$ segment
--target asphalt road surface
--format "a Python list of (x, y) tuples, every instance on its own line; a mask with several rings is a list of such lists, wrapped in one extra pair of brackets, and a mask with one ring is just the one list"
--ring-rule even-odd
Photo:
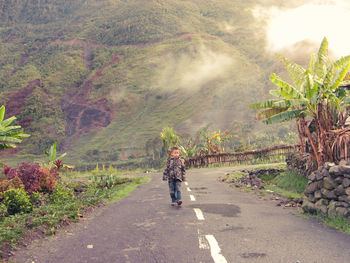
[(181, 208), (171, 207), (167, 183), (161, 181), (161, 174), (153, 174), (151, 183), (141, 186), (129, 196), (114, 204), (100, 209), (84, 221), (72, 225), (53, 237), (35, 242), (26, 249), (17, 252), (10, 262), (33, 262), (38, 263), (47, 262), (54, 263), (58, 262), (73, 263), (94, 262), (112, 263), (117, 262), (124, 263), (193, 263), (213, 263), (244, 263), (249, 262), (268, 263), (350, 263), (350, 236), (340, 233), (330, 227), (325, 227), (316, 220), (303, 218), (297, 215), (296, 209), (278, 207), (271, 201), (259, 200), (255, 195), (234, 190), (226, 184), (217, 181), (218, 177), (239, 168), (219, 168), (215, 169), (200, 169), (188, 171), (187, 185), (182, 184), (183, 204)]

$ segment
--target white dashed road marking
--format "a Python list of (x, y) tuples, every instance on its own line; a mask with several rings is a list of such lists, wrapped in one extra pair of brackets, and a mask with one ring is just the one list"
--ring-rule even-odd
[(221, 254), (221, 250), (218, 244), (218, 243), (213, 235), (205, 235), (206, 238), (209, 243), (211, 252), (211, 255), (215, 263), (227, 263), (227, 261), (223, 255)]
[[(198, 230), (199, 249), (210, 249), (211, 253), (211, 255), (215, 263), (227, 263), (227, 261), (223, 255), (221, 254), (221, 250), (219, 246), (217, 241), (213, 235), (201, 235), (199, 229)], [(202, 211), (198, 208), (194, 208), (194, 210), (198, 220), (205, 220)], [(190, 195), (191, 202), (192, 201), (196, 201), (194, 195)], [(187, 187), (187, 192), (191, 192), (191, 188)], [(185, 185), (188, 186), (188, 183), (189, 182), (185, 182)]]
[(204, 220), (204, 217), (202, 211), (198, 208), (194, 208), (194, 210), (199, 221), (200, 220)]
[(199, 229), (198, 230), (198, 234), (199, 244), (199, 248), (202, 249), (207, 249), (209, 250), (210, 248), (208, 243), (204, 235), (201, 235)]

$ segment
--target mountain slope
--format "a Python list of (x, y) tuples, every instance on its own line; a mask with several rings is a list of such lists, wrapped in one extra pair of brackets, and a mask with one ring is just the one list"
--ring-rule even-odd
[[(110, 0), (48, 0), (44, 1), (26, 0), (20, 1), (0, 0), (0, 86), (1, 102), (7, 106), (7, 116), (16, 115), (26, 131), (32, 135), (21, 148), (21, 154), (40, 154), (54, 141), (58, 142), (62, 149), (68, 151), (72, 160), (77, 161), (82, 159), (86, 162), (109, 161), (145, 156), (149, 144), (159, 148), (158, 136), (163, 126), (173, 126), (181, 134), (194, 135), (200, 128), (225, 129), (240, 121), (257, 127), (252, 118), (253, 113), (247, 110), (247, 104), (267, 95), (267, 76), (276, 66), (265, 52), (264, 28), (256, 22), (252, 12), (258, 2), (223, 0), (219, 1), (199, 0), (194, 1), (166, 0), (151, 1), (141, 0), (126, 1)], [(250, 128), (251, 135), (256, 137), (254, 128)], [(281, 133), (276, 140), (283, 138), (285, 134)]]

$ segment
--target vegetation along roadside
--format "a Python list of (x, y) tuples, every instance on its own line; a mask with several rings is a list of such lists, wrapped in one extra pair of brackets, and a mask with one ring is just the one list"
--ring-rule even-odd
[(6, 175), (7, 179), (1, 181), (0, 189), (1, 187), (0, 228), (0, 258), (5, 259), (12, 255), (11, 251), (19, 245), (26, 243), (35, 238), (55, 234), (56, 230), (61, 227), (80, 220), (90, 210), (94, 207), (105, 204), (110, 204), (124, 197), (137, 188), (138, 185), (149, 182), (149, 177), (124, 177), (112, 175), (107, 173), (91, 174), (89, 180), (62, 180), (57, 172), (57, 168), (51, 168), (43, 167), (38, 164), (33, 164), (23, 163), (17, 168), (5, 167)]

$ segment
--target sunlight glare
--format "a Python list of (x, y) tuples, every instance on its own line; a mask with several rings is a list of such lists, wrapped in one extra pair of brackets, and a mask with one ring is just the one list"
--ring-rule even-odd
[(350, 16), (350, 5), (344, 1), (333, 1), (326, 4), (307, 4), (294, 9), (282, 10), (276, 9), (269, 9), (269, 19), (267, 32), (269, 43), (269, 48), (275, 51), (281, 50), (283, 48), (289, 47), (301, 41), (306, 40), (315, 42), (315, 46), (319, 46), (319, 44), (325, 35), (327, 37), (329, 44), (329, 49), (338, 56), (350, 55), (350, 35), (347, 30), (349, 25), (348, 21)]

